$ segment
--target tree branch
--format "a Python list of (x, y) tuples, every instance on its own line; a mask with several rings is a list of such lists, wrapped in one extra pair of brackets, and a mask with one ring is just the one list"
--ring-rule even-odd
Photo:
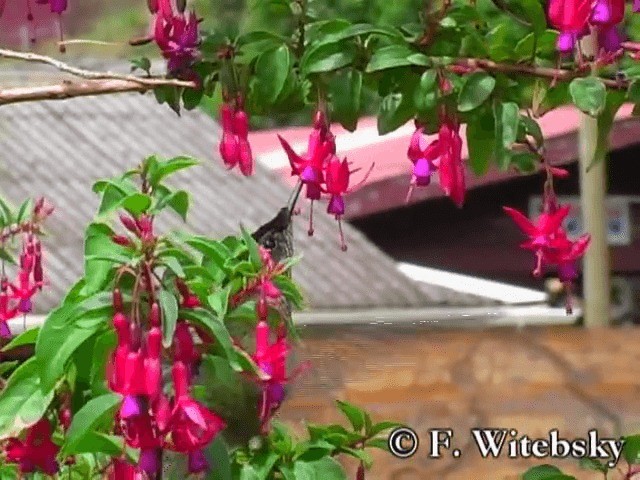
[(158, 77), (140, 77), (135, 75), (93, 71), (75, 67), (53, 58), (33, 53), (0, 49), (0, 58), (11, 59), (44, 64), (52, 66), (62, 72), (84, 79), (86, 81), (77, 81), (63, 80), (61, 84), (44, 86), (24, 87), (5, 89), (0, 88), (0, 105), (31, 101), (65, 99), (74, 97), (87, 96), (127, 92), (143, 92), (164, 86), (170, 86), (190, 88), (198, 88), (197, 82)]
[[(522, 74), (560, 81), (570, 81), (576, 78), (583, 77), (589, 75), (589, 70), (568, 70), (521, 64), (509, 64), (499, 63), (486, 59), (464, 58), (459, 58), (454, 60), (454, 64), (448, 67), (455, 71), (456, 67), (471, 70), (482, 70), (493, 73), (516, 74)], [(629, 81), (622, 79), (618, 80), (598, 77), (607, 87), (619, 89), (626, 89), (629, 85)]]
[(144, 82), (114, 79), (112, 80), (91, 80), (76, 82), (64, 81), (60, 84), (34, 87), (22, 87), (6, 89), (0, 89), (0, 105), (4, 105), (22, 102), (45, 100), (59, 100), (77, 97), (129, 92), (143, 92), (163, 86), (173, 86), (191, 88), (196, 88), (195, 82), (170, 79), (148, 79)]

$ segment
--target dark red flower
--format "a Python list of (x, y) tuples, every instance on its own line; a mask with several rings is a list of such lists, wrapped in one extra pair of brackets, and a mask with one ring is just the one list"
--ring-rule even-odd
[(21, 473), (28, 473), (38, 471), (51, 475), (57, 474), (59, 468), (56, 458), (56, 456), (60, 448), (51, 441), (52, 430), (49, 421), (45, 419), (42, 419), (28, 429), (25, 441), (23, 442), (16, 438), (10, 438), (5, 449), (8, 462), (13, 463), (18, 463)]

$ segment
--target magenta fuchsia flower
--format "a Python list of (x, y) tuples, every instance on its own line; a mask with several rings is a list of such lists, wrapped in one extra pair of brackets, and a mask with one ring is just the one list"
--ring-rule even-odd
[(192, 398), (189, 393), (189, 369), (183, 362), (177, 361), (172, 365), (172, 373), (174, 384), (175, 398), (170, 423), (171, 441), (173, 449), (178, 452), (187, 453), (200, 451), (214, 439), (226, 426), (224, 421)]
[(352, 191), (357, 188), (366, 181), (374, 166), (374, 163), (370, 166), (369, 170), (358, 184), (349, 189), (350, 175), (360, 170), (349, 170), (349, 165), (346, 158), (340, 162), (339, 158), (333, 155), (326, 166), (326, 175), (324, 192), (330, 195), (330, 198), (327, 209), (328, 213), (334, 215), (338, 222), (341, 247), (343, 251), (347, 250), (341, 223), (341, 218), (345, 212), (345, 208), (344, 195)]
[(431, 175), (438, 170), (440, 187), (460, 208), (463, 204), (466, 190), (464, 165), (462, 157), (462, 141), (459, 134), (459, 126), (447, 118), (441, 125), (437, 139), (427, 145), (422, 128), (418, 127), (412, 136), (407, 154), (408, 158), (413, 164), (412, 178), (407, 196), (408, 203), (415, 186), (426, 186), (430, 184)]
[(247, 113), (243, 110), (241, 98), (237, 103), (235, 110), (229, 103), (223, 103), (220, 110), (220, 114), (222, 126), (222, 137), (219, 146), (219, 151), (225, 165), (229, 170), (238, 165), (241, 172), (244, 176), (251, 176), (254, 172), (254, 160), (250, 144), (248, 140), (249, 128), (249, 119)]
[(27, 430), (26, 438), (24, 442), (16, 438), (10, 438), (6, 446), (5, 451), (7, 461), (11, 463), (18, 463), (21, 474), (30, 473), (38, 471), (50, 475), (54, 475), (58, 472), (59, 468), (56, 458), (59, 447), (51, 441), (52, 430), (49, 421), (45, 419), (42, 419)]
[(199, 34), (198, 20), (194, 12), (187, 14), (180, 12), (175, 12), (169, 0), (159, 0), (154, 25), (154, 40), (162, 52), (163, 57), (168, 60), (167, 69), (172, 74), (178, 74), (188, 69), (199, 56), (198, 48), (200, 43)]
[(590, 242), (590, 235), (586, 234), (575, 241), (570, 241), (561, 225), (569, 212), (569, 206), (558, 207), (554, 198), (545, 198), (545, 212), (541, 214), (538, 220), (535, 224), (519, 211), (508, 207), (502, 207), (505, 211), (525, 234), (529, 236), (529, 240), (523, 243), (521, 247), (535, 252), (536, 258), (536, 265), (533, 271), (533, 275), (539, 277), (542, 273), (545, 265), (556, 266), (559, 279), (566, 285), (568, 293), (566, 311), (571, 314), (571, 284), (578, 276), (577, 262), (584, 254)]
[(548, 7), (548, 14), (551, 25), (559, 30), (560, 34), (557, 41), (557, 49), (562, 52), (570, 52), (573, 48), (579, 38), (589, 33), (588, 23), (592, 10), (592, 0), (550, 0)]
[(18, 300), (18, 311), (22, 313), (29, 313), (32, 309), (32, 298), (43, 285), (43, 281), (31, 283), (31, 271), (25, 268), (24, 268), (19, 271), (17, 285), (13, 283), (9, 283), (9, 286), (12, 291), (12, 298)]
[(10, 296), (5, 292), (0, 292), (0, 337), (5, 339), (13, 337), (8, 325), (8, 320), (15, 318), (18, 314), (18, 307), (9, 308), (9, 304)]

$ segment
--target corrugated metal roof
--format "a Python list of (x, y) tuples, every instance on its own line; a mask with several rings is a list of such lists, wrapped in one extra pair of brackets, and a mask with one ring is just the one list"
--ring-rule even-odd
[[(272, 218), (288, 199), (291, 190), (275, 174), (258, 165), (256, 174), (249, 179), (225, 170), (217, 154), (217, 141), (221, 131), (215, 122), (201, 112), (184, 112), (181, 119), (165, 106), (158, 106), (151, 94), (121, 94), (99, 97), (8, 105), (0, 108), (0, 192), (15, 204), (28, 196), (46, 195), (56, 205), (56, 211), (47, 224), (50, 236), (45, 241), (47, 270), (51, 286), (45, 290), (37, 303), (40, 311), (53, 307), (82, 271), (83, 229), (97, 208), (98, 198), (90, 189), (95, 180), (116, 175), (134, 166), (146, 156), (156, 153), (166, 157), (185, 154), (202, 159), (202, 165), (176, 175), (174, 184), (190, 192), (193, 199), (187, 228), (198, 233), (217, 237), (238, 232), (240, 222), (252, 230)], [(307, 237), (305, 219), (297, 218), (295, 227), (296, 249), (305, 256), (294, 272), (294, 276), (300, 283), (311, 306), (317, 308), (383, 307), (388, 308), (447, 305), (479, 305), (492, 302), (473, 295), (462, 294), (446, 288), (417, 284), (398, 271), (395, 262), (348, 224), (344, 229), (349, 250), (343, 253), (339, 248), (335, 221), (319, 209), (315, 217), (315, 237)], [(177, 227), (180, 221), (173, 219), (160, 226)]]

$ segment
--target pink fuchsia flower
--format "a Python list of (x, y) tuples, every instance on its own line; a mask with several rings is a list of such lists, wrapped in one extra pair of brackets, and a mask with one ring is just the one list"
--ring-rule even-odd
[(361, 185), (366, 181), (375, 164), (372, 164), (369, 170), (358, 184), (349, 189), (350, 178), (351, 174), (357, 172), (359, 169), (351, 171), (346, 158), (341, 161), (334, 154), (329, 161), (326, 167), (326, 187), (322, 190), (331, 196), (327, 208), (328, 213), (334, 215), (338, 223), (339, 227), (341, 247), (343, 251), (346, 251), (347, 247), (345, 242), (341, 224), (341, 218), (345, 212), (345, 208), (344, 195), (352, 191)]
[[(19, 271), (18, 278), (18, 284), (9, 283), (9, 286), (12, 291), (12, 298), (17, 299), (18, 301), (18, 311), (22, 313), (29, 313), (32, 309), (32, 298), (43, 285), (42, 281), (31, 283), (31, 273), (30, 269), (33, 265), (32, 260), (25, 261), (24, 265), (30, 267), (29, 269), (23, 268)], [(28, 256), (24, 258), (32, 258)]]
[(307, 199), (311, 200), (310, 219), (308, 234), (313, 236), (313, 203), (321, 198), (324, 181), (324, 172), (327, 162), (336, 151), (335, 138), (328, 128), (324, 114), (318, 110), (314, 119), (314, 127), (309, 137), (307, 152), (303, 155), (298, 155), (292, 148), (288, 142), (278, 135), (279, 140), (290, 162), (292, 176), (298, 176), (305, 188), (305, 195)]
[(189, 473), (194, 474), (205, 472), (209, 470), (209, 464), (202, 450), (198, 450), (193, 452), (189, 452), (188, 457), (188, 469)]
[(18, 463), (21, 474), (39, 471), (49, 475), (55, 475), (59, 468), (56, 458), (56, 456), (60, 448), (51, 441), (52, 430), (49, 421), (45, 419), (42, 419), (28, 429), (24, 443), (16, 438), (10, 438), (5, 449), (6, 456), (9, 463)]
[(433, 161), (434, 165), (438, 166), (440, 186), (448, 197), (449, 196), (458, 207), (462, 207), (464, 201), (466, 188), (465, 179), (465, 173), (462, 155), (462, 140), (459, 134), (459, 126), (447, 121), (442, 124), (439, 131), (438, 140), (438, 147), (440, 156)]
[(112, 463), (112, 467), (109, 473), (109, 480), (144, 480), (144, 474), (138, 471), (136, 467), (130, 464), (126, 460), (115, 458)]
[(7, 321), (16, 317), (18, 313), (18, 307), (9, 308), (9, 304), (10, 296), (5, 292), (0, 292), (0, 338), (11, 338), (12, 335), (7, 323)]
[(223, 420), (191, 397), (189, 391), (189, 369), (183, 362), (177, 361), (172, 365), (172, 372), (175, 394), (174, 404), (170, 424), (171, 440), (174, 451), (186, 453), (199, 451), (211, 442), (226, 426)]
[(126, 442), (130, 446), (141, 450), (137, 468), (153, 478), (159, 469), (163, 443), (159, 432), (154, 420), (147, 412), (143, 413), (125, 420), (123, 432)]
[(591, 0), (550, 0), (548, 7), (548, 14), (550, 22), (560, 33), (557, 42), (557, 49), (562, 52), (570, 52), (579, 38), (586, 33), (588, 33), (588, 23), (591, 13), (593, 4)]
[(192, 12), (187, 15), (183, 13), (174, 13), (169, 0), (159, 0), (158, 11), (156, 15), (154, 29), (154, 40), (162, 52), (163, 57), (168, 60), (167, 67), (168, 71), (173, 74), (181, 73), (190, 67), (199, 55), (198, 49), (199, 45), (199, 29), (197, 16)]
[(112, 321), (117, 337), (117, 345), (107, 364), (107, 378), (110, 390), (119, 393), (124, 393), (125, 377), (125, 371), (128, 355), (130, 351), (130, 325), (129, 321), (123, 313), (117, 312), (114, 316)]
[(226, 103), (222, 103), (220, 110), (220, 115), (222, 127), (222, 137), (219, 146), (219, 151), (224, 163), (226, 167), (230, 169), (234, 167), (238, 164), (240, 156), (240, 150), (238, 137), (236, 136), (234, 126), (234, 112), (231, 106)]
[(413, 164), (412, 176), (409, 190), (407, 194), (406, 201), (408, 203), (415, 187), (426, 186), (430, 184), (431, 176), (436, 169), (433, 161), (439, 157), (440, 153), (440, 147), (438, 139), (427, 145), (422, 128), (417, 128), (412, 136), (407, 154), (408, 158)]

